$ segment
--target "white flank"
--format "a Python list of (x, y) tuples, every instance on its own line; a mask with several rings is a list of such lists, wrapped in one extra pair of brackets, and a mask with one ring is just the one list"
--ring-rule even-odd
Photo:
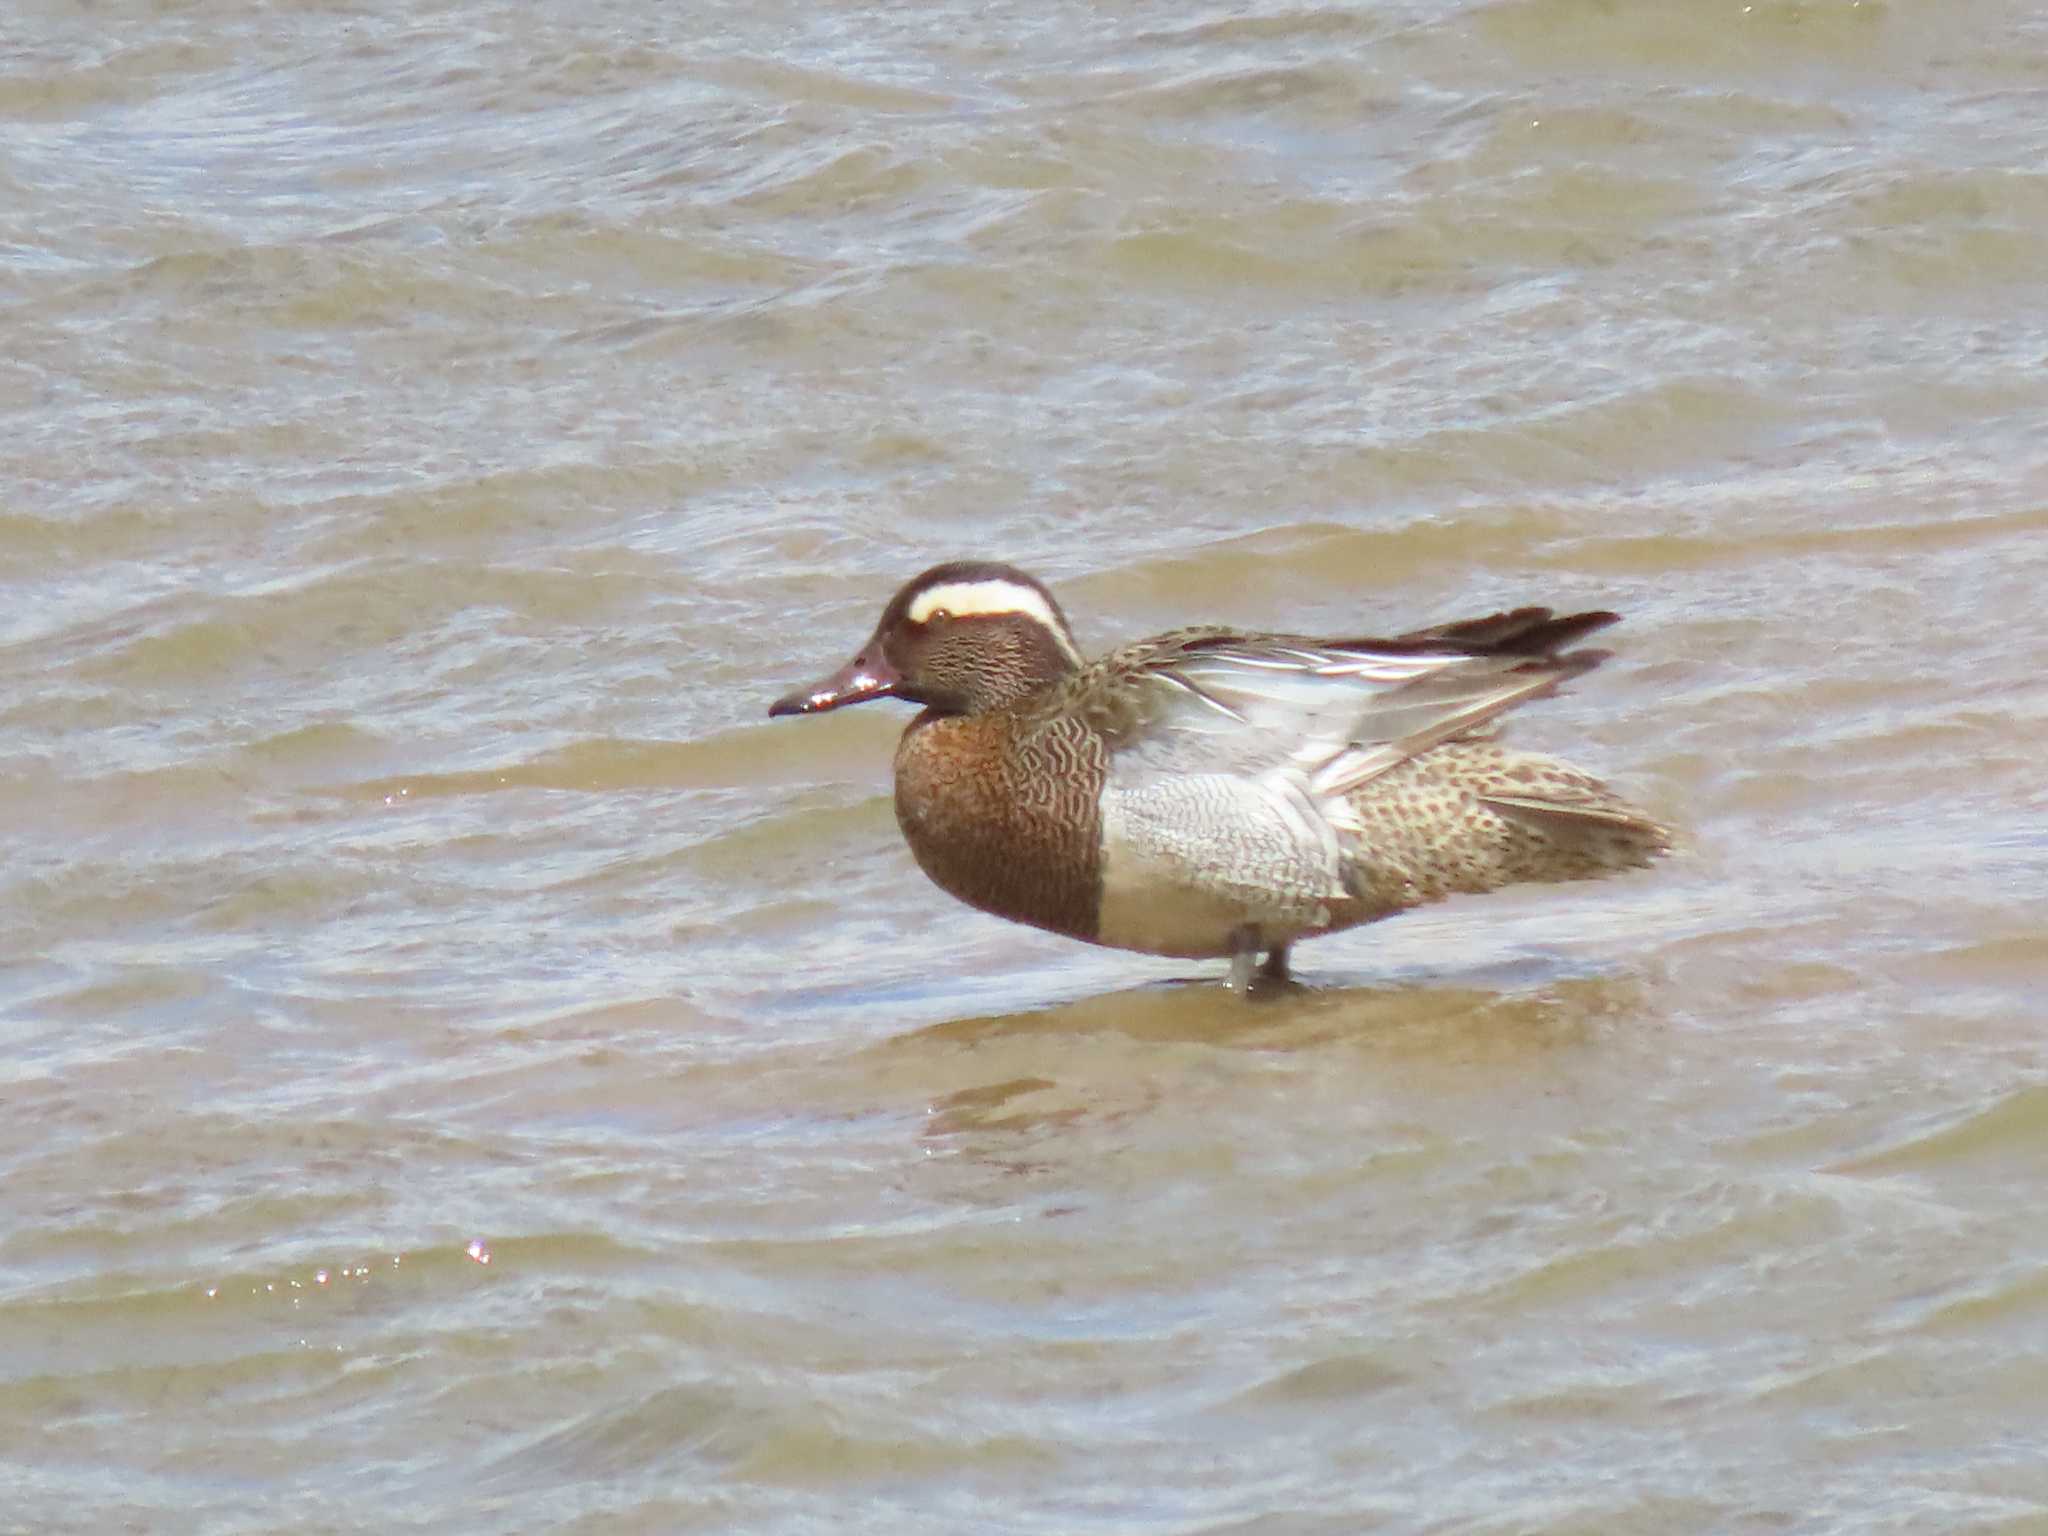
[[(1344, 899), (1337, 832), (1294, 775), (1272, 775), (1255, 782), (1231, 775), (1196, 774), (1138, 789), (1107, 786), (1101, 802), (1102, 893), (1096, 941), (1115, 947), (1182, 957), (1228, 956), (1240, 928), (1257, 927), (1265, 948), (1328, 928), (1331, 902)], [(1229, 857), (1213, 856), (1219, 846)]]
[(941, 583), (918, 594), (907, 611), (909, 621), (924, 624), (941, 609), (957, 617), (1021, 614), (1034, 619), (1052, 633), (1064, 652), (1077, 663), (1081, 660), (1069, 634), (1044, 596), (1034, 588), (997, 577), (979, 581)]

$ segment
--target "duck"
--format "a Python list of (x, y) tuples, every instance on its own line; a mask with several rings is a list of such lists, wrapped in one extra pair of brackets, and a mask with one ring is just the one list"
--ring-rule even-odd
[(774, 701), (769, 717), (810, 715), (890, 697), (922, 707), (902, 733), (894, 757), (894, 807), (916, 864), (943, 890), (980, 911), (1098, 945), (1176, 958), (1228, 958), (1233, 991), (1288, 978), (1291, 946), (1464, 893), (1604, 877), (1648, 865), (1671, 851), (1671, 830), (1580, 768), (1500, 741), (1501, 717), (1596, 668), (1611, 653), (1577, 644), (1620, 616), (1528, 606), (1380, 638), (1319, 638), (1209, 626), (1186, 627), (1124, 645), (1091, 662), (1081, 654), (1062, 606), (1044, 583), (1007, 563), (962, 560), (933, 565), (892, 596), (865, 644), (839, 669)]

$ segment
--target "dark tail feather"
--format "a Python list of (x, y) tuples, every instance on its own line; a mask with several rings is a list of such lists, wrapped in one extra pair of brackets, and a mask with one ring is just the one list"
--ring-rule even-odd
[(1558, 617), (1549, 607), (1527, 607), (1475, 619), (1463, 620), (1410, 632), (1397, 637), (1401, 643), (1422, 646), (1445, 646), (1478, 655), (1552, 656), (1565, 646), (1619, 621), (1619, 614), (1601, 609)]

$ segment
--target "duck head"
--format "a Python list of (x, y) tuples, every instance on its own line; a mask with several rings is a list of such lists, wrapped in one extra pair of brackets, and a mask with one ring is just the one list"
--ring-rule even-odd
[(1076, 670), (1082, 664), (1064, 614), (1050, 592), (1037, 580), (1009, 565), (963, 561), (936, 565), (903, 585), (885, 608), (872, 635), (848, 663), (831, 674), (774, 702), (770, 716), (816, 713), (877, 698), (898, 697), (944, 714), (971, 714), (1002, 707)]

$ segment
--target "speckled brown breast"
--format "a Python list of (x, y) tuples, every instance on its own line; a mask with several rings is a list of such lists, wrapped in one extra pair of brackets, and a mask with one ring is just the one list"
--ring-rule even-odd
[(1096, 939), (1100, 896), (1100, 797), (1106, 774), (1106, 752), (1099, 736), (1079, 720), (1055, 716), (1026, 722), (1005, 710), (974, 716), (921, 715), (905, 730), (895, 757), (895, 802), (899, 824), (920, 867), (945, 891), (981, 910), (1085, 940)]

